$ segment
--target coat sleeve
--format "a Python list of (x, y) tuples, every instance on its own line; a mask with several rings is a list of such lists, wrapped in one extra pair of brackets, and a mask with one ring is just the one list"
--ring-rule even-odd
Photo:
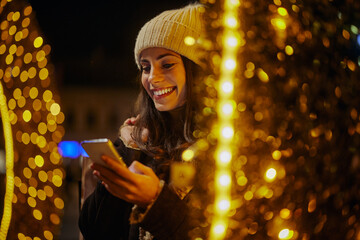
[[(123, 240), (128, 239), (129, 231), (130, 227), (129, 220), (132, 204), (111, 195), (102, 184), (98, 182), (94, 191), (87, 197), (82, 206), (78, 222), (80, 230), (85, 240), (100, 239), (116, 239)], [(125, 148), (121, 141), (115, 141), (114, 143), (118, 151), (125, 161), (128, 166), (131, 162), (133, 157), (130, 151)]]
[(193, 239), (194, 235), (193, 232), (198, 230), (199, 222), (198, 214), (200, 214), (200, 210), (191, 206), (189, 200), (191, 197), (191, 193), (182, 200), (178, 196), (167, 184), (165, 184), (157, 199), (147, 213), (142, 221), (139, 225), (145, 230), (149, 232), (158, 240), (164, 240), (168, 239), (177, 240), (182, 240)]
[(128, 238), (130, 226), (128, 219), (133, 205), (113, 196), (99, 183), (98, 184), (95, 190), (85, 201), (81, 210), (79, 220), (79, 226), (85, 240), (100, 239), (110, 239), (127, 240)]

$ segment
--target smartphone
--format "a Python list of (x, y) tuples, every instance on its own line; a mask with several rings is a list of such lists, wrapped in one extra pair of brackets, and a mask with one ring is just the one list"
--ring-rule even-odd
[(81, 144), (83, 148), (93, 162), (103, 165), (105, 165), (105, 164), (101, 159), (101, 155), (106, 155), (114, 159), (119, 161), (122, 165), (126, 166), (122, 158), (117, 151), (111, 140), (110, 140), (106, 138), (101, 138), (99, 139), (85, 140), (81, 142)]

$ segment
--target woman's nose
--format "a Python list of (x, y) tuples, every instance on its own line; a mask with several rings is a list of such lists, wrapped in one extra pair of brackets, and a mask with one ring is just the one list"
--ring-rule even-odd
[(159, 82), (163, 80), (163, 75), (161, 74), (161, 70), (160, 72), (157, 68), (152, 68), (152, 69), (149, 76), (149, 82), (152, 83)]

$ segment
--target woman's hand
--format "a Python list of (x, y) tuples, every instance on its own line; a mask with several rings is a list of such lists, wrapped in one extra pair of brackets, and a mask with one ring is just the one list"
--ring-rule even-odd
[[(133, 135), (134, 126), (139, 117), (139, 115), (136, 116), (138, 117), (132, 117), (125, 120), (123, 124), (120, 128), (119, 132), (119, 136), (125, 145), (126, 146), (128, 147), (137, 149), (138, 147), (134, 139), (132, 133)], [(148, 138), (148, 133), (149, 135), (148, 129), (144, 128), (141, 135), (141, 140), (144, 142), (146, 142)]]
[(125, 120), (123, 124), (120, 128), (119, 135), (125, 146), (132, 148), (136, 148), (138, 147), (134, 140), (132, 136), (133, 128), (134, 130), (134, 125), (136, 122), (139, 116), (135, 117), (132, 117)]
[(117, 162), (117, 161), (107, 156), (103, 156), (102, 159), (108, 167), (105, 167), (98, 164), (92, 164), (93, 174), (100, 179), (105, 187), (111, 194), (128, 202), (136, 204), (141, 207), (145, 207), (151, 203), (157, 196), (159, 188), (159, 179), (153, 171), (153, 170), (137, 161), (134, 161), (128, 169)]

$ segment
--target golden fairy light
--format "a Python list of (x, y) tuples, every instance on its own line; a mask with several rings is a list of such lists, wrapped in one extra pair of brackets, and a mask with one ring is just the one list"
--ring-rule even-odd
[(1, 1), (0, 8), (1, 13), (0, 26), (1, 31), (0, 50), (0, 103), (4, 134), (6, 155), (6, 190), (4, 202), (4, 212), (2, 218), (0, 239), (53, 239), (59, 232), (62, 213), (64, 206), (60, 194), (65, 176), (61, 158), (58, 152), (57, 146), (64, 134), (63, 122), (64, 116), (59, 103), (59, 97), (54, 89), (53, 83), (53, 67), (49, 61), (50, 47), (39, 33), (31, 6), (24, 2), (7, 0), (9, 1)]
[(2, 123), (3, 128), (4, 132), (5, 145), (6, 157), (6, 185), (4, 202), (4, 206), (3, 215), (1, 220), (0, 235), (0, 239), (6, 239), (8, 230), (10, 224), (12, 212), (12, 199), (14, 188), (14, 169), (13, 171), (14, 163), (14, 159), (13, 140), (11, 126), (9, 119), (8, 109), (6, 102), (6, 96), (4, 95), (3, 88), (2, 84), (0, 82), (0, 107)]
[(214, 216), (212, 222), (210, 233), (210, 239), (224, 239), (228, 225), (227, 215), (231, 207), (231, 185), (232, 181), (231, 160), (233, 155), (231, 144), (233, 142), (234, 132), (233, 116), (237, 105), (233, 101), (233, 95), (235, 72), (237, 65), (237, 56), (240, 40), (237, 33), (239, 22), (238, 23), (237, 13), (240, 3), (237, 1), (226, 0), (224, 3), (224, 18), (223, 22), (224, 32), (222, 36), (222, 59), (220, 63), (220, 71), (218, 85), (218, 100), (217, 104), (218, 118), (217, 124), (214, 125), (213, 129), (218, 129), (218, 141), (214, 156), (216, 164), (215, 177), (215, 185)]

